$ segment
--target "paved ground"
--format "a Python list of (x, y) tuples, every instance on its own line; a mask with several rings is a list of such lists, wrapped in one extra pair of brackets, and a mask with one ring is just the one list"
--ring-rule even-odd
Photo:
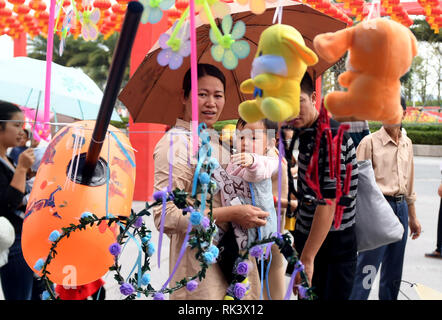
[[(403, 280), (413, 283), (419, 283), (442, 292), (442, 260), (430, 259), (424, 257), (424, 253), (434, 250), (436, 238), (437, 216), (439, 208), (439, 199), (437, 194), (437, 190), (441, 177), (439, 165), (442, 161), (442, 158), (430, 157), (415, 157), (415, 187), (417, 195), (417, 203), (416, 201), (417, 214), (422, 226), (423, 232), (422, 236), (416, 240), (409, 240), (406, 249), (403, 276)], [(163, 237), (163, 242), (162, 251), (161, 268), (158, 268), (156, 261), (156, 253), (151, 261), (152, 271), (152, 284), (155, 288), (159, 288), (168, 279), (168, 254), (169, 242), (167, 237)], [(122, 254), (122, 259), (125, 263), (121, 274), (128, 274), (135, 262), (137, 255), (137, 250), (135, 245), (130, 241)], [(103, 278), (106, 281), (107, 299), (121, 299), (117, 284), (113, 277), (113, 273), (109, 273)], [(401, 292), (398, 299), (404, 300), (409, 299), (416, 300), (420, 299), (414, 288), (404, 282), (401, 286)], [(151, 217), (145, 221), (153, 233), (153, 242), (158, 243), (158, 233), (153, 225)], [(378, 278), (368, 299), (377, 300), (378, 283)], [(133, 209), (137, 212), (143, 208), (144, 203), (140, 202), (134, 202)], [(4, 299), (3, 295), (0, 288), (0, 300)]]

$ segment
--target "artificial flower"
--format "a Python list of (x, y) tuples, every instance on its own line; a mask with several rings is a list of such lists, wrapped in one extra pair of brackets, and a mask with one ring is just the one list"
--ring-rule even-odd
[(158, 292), (154, 294), (153, 299), (154, 300), (165, 300), (165, 296), (162, 292)]
[(206, 172), (202, 172), (199, 176), (199, 180), (202, 185), (206, 185), (210, 183), (210, 177), (208, 173)]
[(123, 283), (120, 287), (120, 290), (121, 294), (128, 296), (132, 294), (135, 290), (133, 286), (131, 284), (127, 283)]
[[(186, 27), (184, 27), (179, 31), (182, 34), (178, 37), (171, 38), (171, 35), (165, 33), (160, 36), (159, 40), (159, 44), (162, 50), (160, 52), (157, 57), (157, 62), (162, 66), (169, 66), (170, 70), (175, 70), (181, 67), (184, 58), (190, 55), (191, 51), (190, 36), (190, 31), (186, 24)], [(176, 22), (172, 29), (172, 33), (173, 33), (177, 24)]]
[(41, 299), (44, 300), (48, 300), (50, 299), (50, 295), (48, 291), (46, 290), (45, 289), (42, 293), (42, 295)]
[(189, 281), (186, 285), (186, 289), (190, 292), (194, 291), (198, 286), (198, 282), (194, 280)]
[(210, 264), (214, 263), (215, 258), (212, 252), (208, 251), (203, 254), (204, 261), (208, 264)]
[(210, 251), (213, 255), (215, 259), (217, 258), (219, 254), (219, 250), (215, 245), (211, 245), (209, 249), (209, 253)]
[(143, 221), (142, 217), (138, 217), (134, 223), (133, 226), (136, 228), (140, 228), (142, 226), (143, 222)]
[(235, 297), (239, 299), (242, 299), (245, 295), (247, 291), (247, 289), (245, 285), (241, 283), (236, 283), (233, 290)]
[(207, 229), (210, 225), (210, 219), (208, 217), (204, 216), (201, 222), (202, 227), (205, 229)]
[(148, 256), (152, 256), (155, 251), (155, 246), (154, 244), (150, 242), (147, 247), (147, 254)]
[(109, 250), (112, 255), (116, 257), (117, 256), (121, 253), (121, 247), (118, 243), (114, 243), (109, 246)]
[(45, 261), (43, 258), (39, 258), (41, 259), (38, 259), (34, 266), (34, 270), (35, 268), (38, 272), (39, 271), (43, 268)]
[(144, 9), (141, 18), (141, 23), (145, 24), (148, 22), (154, 24), (158, 23), (162, 19), (163, 15), (163, 11), (169, 10), (175, 4), (175, 0), (138, 0), (143, 5)]
[(247, 262), (239, 262), (236, 268), (236, 273), (240, 275), (244, 275), (244, 276), (248, 274), (249, 270), (249, 266)]
[(97, 24), (100, 18), (100, 11), (97, 7), (92, 10), (85, 10), (82, 12), (78, 12), (80, 22), (82, 27), (81, 29), (81, 33), (85, 41), (94, 40), (96, 40), (98, 36), (98, 29)]
[(84, 212), (81, 216), (81, 219), (84, 219), (92, 217), (94, 215), (90, 212), (86, 212), (88, 211)]
[(203, 218), (200, 212), (198, 211), (192, 211), (191, 215), (190, 216), (190, 222), (195, 226), (200, 224)]
[(54, 242), (58, 240), (60, 236), (60, 232), (56, 230), (52, 231), (49, 237), (49, 240), (52, 242)]
[(146, 236), (145, 236), (141, 239), (143, 244), (148, 242), (151, 238), (151, 233), (147, 233)]
[(164, 201), (167, 197), (167, 192), (166, 192), (163, 190), (159, 190), (155, 192), (154, 191), (153, 197), (155, 201), (162, 201), (164, 198)]
[(222, 28), (224, 35), (218, 36), (215, 33), (212, 28), (209, 33), (211, 41), (214, 44), (211, 48), (211, 53), (214, 60), (222, 63), (225, 68), (231, 70), (236, 68), (239, 60), (247, 57), (250, 52), (250, 47), (247, 41), (238, 39), (243, 37), (246, 30), (245, 23), (242, 21), (237, 21), (232, 31), (233, 21), (231, 15), (226, 15), (222, 21)]
[(253, 247), (250, 250), (250, 254), (251, 256), (256, 258), (260, 258), (263, 253), (263, 250), (261, 246), (259, 245), (257, 245)]
[(145, 286), (149, 284), (151, 280), (151, 275), (147, 273), (144, 273), (141, 279), (141, 283), (144, 287)]

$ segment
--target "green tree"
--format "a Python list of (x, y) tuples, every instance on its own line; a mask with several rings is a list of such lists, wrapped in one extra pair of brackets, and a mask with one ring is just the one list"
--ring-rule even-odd
[[(59, 52), (60, 40), (58, 36), (54, 37), (54, 43), (53, 62), (68, 67), (79, 67), (92, 79), (96, 82), (99, 87), (103, 90), (107, 80), (113, 54), (117, 44), (119, 34), (116, 33), (105, 40), (101, 34), (96, 41), (86, 41), (80, 37), (76, 39), (69, 35), (65, 40), (65, 45), (63, 53), (60, 57)], [(46, 60), (46, 39), (40, 36), (28, 41), (28, 56), (35, 59)], [(123, 81), (123, 85), (129, 80), (129, 67), (127, 66), (125, 72), (125, 76)]]

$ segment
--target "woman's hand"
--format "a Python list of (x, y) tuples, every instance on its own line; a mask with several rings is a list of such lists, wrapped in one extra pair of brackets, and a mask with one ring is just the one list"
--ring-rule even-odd
[(20, 154), (18, 159), (17, 168), (21, 168), (26, 170), (26, 171), (31, 168), (34, 163), (35, 159), (34, 149), (28, 148)]
[(238, 205), (236, 206), (232, 206), (233, 210), (235, 210), (230, 221), (234, 222), (242, 227), (247, 229), (251, 228), (260, 227), (265, 225), (267, 221), (266, 219), (270, 214), (257, 207), (250, 205)]

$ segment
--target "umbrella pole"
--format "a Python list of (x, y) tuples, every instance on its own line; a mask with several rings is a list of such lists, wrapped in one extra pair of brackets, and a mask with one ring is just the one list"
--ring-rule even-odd
[(91, 140), (82, 173), (82, 183), (87, 185), (92, 178), (95, 170), (110, 121), (112, 113), (119, 91), (124, 75), (125, 68), (128, 60), (137, 31), (143, 8), (139, 2), (131, 1), (128, 5), (126, 14), (121, 31), (110, 69), (107, 83), (104, 91), (102, 100)]

